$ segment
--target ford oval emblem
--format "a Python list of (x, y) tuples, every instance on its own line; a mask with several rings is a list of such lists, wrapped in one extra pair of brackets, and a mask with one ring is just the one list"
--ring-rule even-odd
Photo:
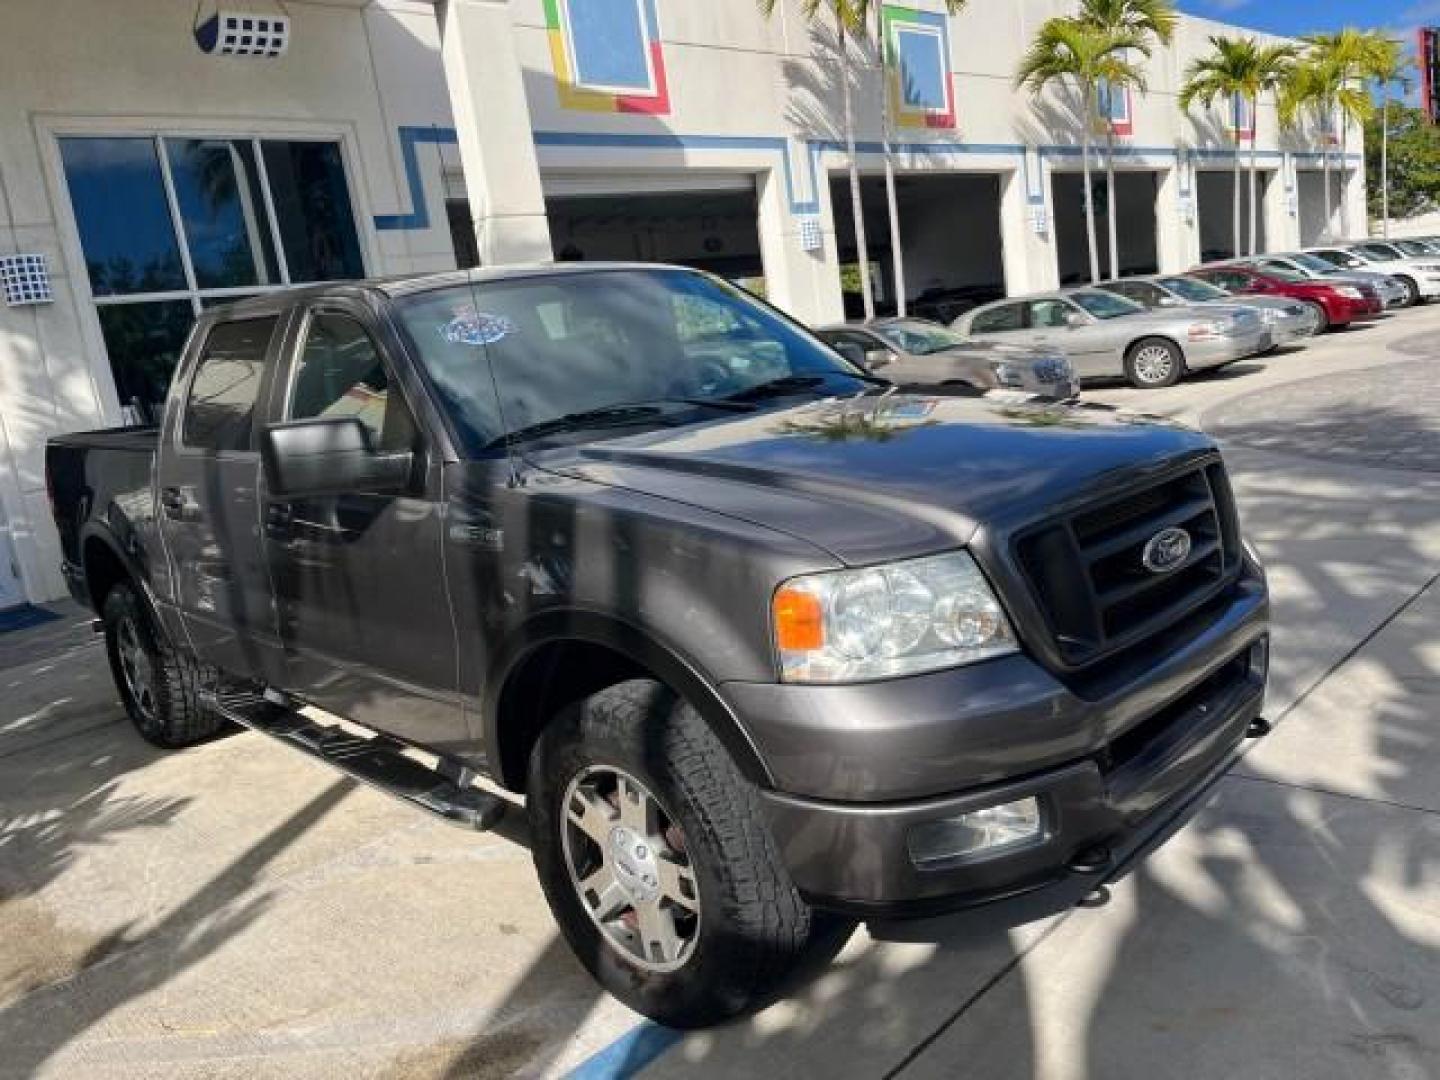
[(1177, 527), (1168, 527), (1153, 535), (1146, 543), (1142, 552), (1142, 564), (1153, 573), (1167, 573), (1176, 569), (1185, 563), (1192, 549), (1191, 535), (1184, 529)]

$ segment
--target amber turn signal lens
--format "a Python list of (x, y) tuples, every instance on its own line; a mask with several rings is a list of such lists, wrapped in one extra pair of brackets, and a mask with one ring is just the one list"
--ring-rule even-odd
[(777, 646), (780, 650), (799, 652), (817, 650), (824, 647), (823, 607), (819, 598), (808, 592), (792, 588), (782, 588), (775, 595), (772, 607)]

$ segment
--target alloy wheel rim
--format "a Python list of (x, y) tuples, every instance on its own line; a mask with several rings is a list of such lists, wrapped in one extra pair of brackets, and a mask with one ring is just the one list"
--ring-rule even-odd
[(624, 770), (608, 766), (593, 766), (577, 774), (567, 786), (563, 801), (562, 846), (567, 871), (580, 902), (609, 945), (631, 964), (650, 972), (669, 972), (684, 966), (694, 952), (700, 930), (700, 901), (694, 868), (688, 856), (683, 831), (647, 787)]
[(1173, 365), (1173, 360), (1168, 349), (1158, 345), (1153, 345), (1140, 349), (1136, 356), (1135, 367), (1142, 380), (1148, 383), (1158, 382), (1170, 377)]
[(146, 721), (153, 719), (155, 712), (154, 670), (150, 656), (141, 643), (139, 633), (133, 617), (127, 616), (119, 624), (117, 630), (117, 655), (126, 690), (135, 708)]

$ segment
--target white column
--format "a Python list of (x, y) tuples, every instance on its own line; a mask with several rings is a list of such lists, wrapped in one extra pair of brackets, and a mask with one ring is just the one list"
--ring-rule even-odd
[[(790, 198), (782, 167), (777, 166), (761, 173), (758, 178), (758, 230), (768, 300), (794, 317), (812, 326), (844, 321), (844, 310), (833, 216), (828, 197), (828, 185), (821, 184), (815, 194), (819, 205), (815, 214), (792, 214)], [(819, 229), (820, 246), (807, 251), (802, 226), (806, 217), (813, 218)]]
[[(1302, 246), (1298, 218), (1298, 192), (1294, 190), (1297, 181), (1292, 160), (1287, 153), (1281, 159), (1271, 178), (1262, 203), (1262, 212), (1265, 216), (1265, 235), (1268, 249), (1275, 251), (1289, 250)], [(1292, 204), (1296, 208), (1297, 214), (1290, 213)]]
[(522, 70), (515, 48), (513, 24), (508, 0), (446, 0), (439, 13), (442, 59), (458, 135), (461, 160), (482, 264), (549, 262), (553, 256)]
[[(1048, 180), (1043, 161), (1036, 155), (1030, 155), (1026, 168), (1020, 168), (1001, 176), (1000, 219), (1003, 267), (1007, 294), (1011, 296), (1052, 289), (1058, 286), (1058, 270), (1055, 247), (1055, 221)], [(1043, 214), (1044, 230), (1037, 233), (1035, 226), (1036, 214)]]
[[(1184, 158), (1178, 158), (1175, 167), (1159, 171), (1155, 209), (1156, 243), (1157, 264), (1161, 272), (1170, 273), (1182, 272), (1195, 264), (1194, 193), (1188, 176), (1183, 175), (1186, 165)], [(1188, 192), (1188, 198), (1182, 196), (1182, 190)]]

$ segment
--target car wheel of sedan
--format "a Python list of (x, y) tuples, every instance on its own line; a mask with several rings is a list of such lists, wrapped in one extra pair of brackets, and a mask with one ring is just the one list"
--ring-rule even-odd
[(1417, 283), (1411, 277), (1399, 276), (1396, 279), (1406, 291), (1402, 306), (1407, 308), (1418, 305), (1422, 300)]
[(606, 990), (637, 1011), (670, 1027), (695, 1027), (715, 1023), (760, 1004), (805, 953), (815, 921), (786, 871), (754, 790), (696, 710), (656, 681), (633, 680), (596, 693), (553, 721), (542, 734), (530, 759), (527, 797), (534, 861), (552, 911), (574, 953)]
[(1327, 331), (1330, 327), (1330, 320), (1326, 310), (1322, 304), (1312, 301), (1301, 301), (1314, 315), (1316, 320), (1314, 334), (1317, 336)]
[(1125, 373), (1132, 385), (1141, 389), (1161, 388), (1173, 385), (1180, 380), (1185, 370), (1183, 353), (1173, 342), (1160, 338), (1145, 338), (1132, 345), (1125, 358)]

